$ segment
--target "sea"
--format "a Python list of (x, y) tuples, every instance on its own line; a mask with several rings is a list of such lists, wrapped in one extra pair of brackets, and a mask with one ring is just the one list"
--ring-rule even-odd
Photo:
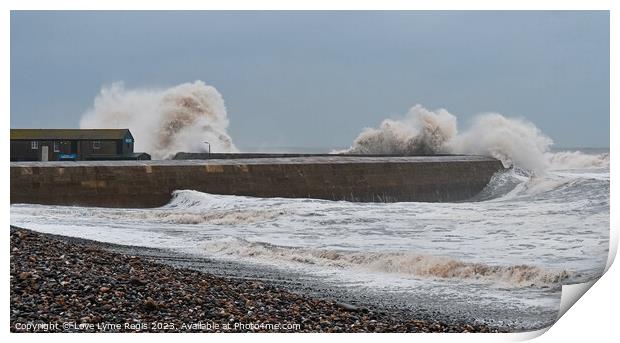
[(11, 224), (36, 231), (123, 245), (164, 249), (172, 254), (184, 254), (215, 261), (223, 265), (231, 263), (279, 271), (284, 275), (298, 275), (305, 283), (326, 289), (344, 290), (362, 303), (379, 299), (413, 313), (434, 313), (514, 331), (539, 329), (553, 324), (558, 314), (562, 285), (592, 280), (602, 276), (608, 258), (610, 229), (610, 174), (608, 149), (573, 149), (551, 152), (549, 170), (536, 174), (514, 167), (498, 172), (483, 191), (468, 201), (453, 203), (402, 202), (394, 203), (361, 203), (310, 199), (264, 198), (210, 194), (189, 190), (176, 190), (168, 205), (150, 209), (79, 207), (11, 204)]

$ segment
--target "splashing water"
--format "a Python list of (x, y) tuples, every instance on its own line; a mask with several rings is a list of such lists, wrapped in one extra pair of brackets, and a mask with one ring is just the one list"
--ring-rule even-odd
[[(542, 174), (551, 169), (582, 167), (609, 167), (609, 155), (594, 158), (579, 152), (550, 153), (553, 142), (532, 123), (523, 119), (508, 118), (498, 113), (483, 114), (476, 117), (471, 127), (462, 133), (457, 130), (457, 118), (445, 109), (429, 110), (418, 104), (411, 108), (402, 120), (386, 119), (376, 128), (366, 128), (357, 137), (350, 148), (339, 152), (358, 154), (401, 154), (405, 155), (468, 154), (492, 156), (502, 161), (506, 167), (515, 166), (536, 174)], [(192, 152), (206, 152), (209, 147), (216, 152), (238, 152), (227, 131), (229, 122), (223, 98), (217, 90), (201, 81), (196, 81), (165, 89), (139, 89), (127, 90), (121, 82), (103, 87), (94, 102), (94, 106), (84, 114), (80, 122), (80, 128), (129, 128), (136, 139), (136, 150), (149, 152), (154, 159), (171, 158), (179, 151)]]
[(545, 155), (549, 150), (554, 141), (545, 135), (532, 123), (522, 119), (507, 118), (497, 113), (479, 115), (470, 129), (463, 133), (458, 135), (448, 143), (448, 150), (453, 153), (490, 155), (500, 160), (507, 166), (515, 165), (532, 171), (536, 173), (542, 173), (547, 170), (549, 163)]
[(596, 157), (577, 152), (550, 153), (553, 141), (532, 123), (524, 119), (509, 118), (497, 113), (481, 114), (476, 117), (472, 126), (462, 133), (457, 131), (457, 118), (445, 109), (429, 110), (417, 104), (403, 118), (398, 120), (385, 119), (378, 128), (366, 128), (357, 137), (350, 148), (339, 152), (349, 153), (370, 154), (374, 153), (381, 154), (429, 155), (442, 153), (487, 155), (494, 157), (502, 161), (506, 167), (515, 166), (537, 174), (544, 174), (547, 170), (565, 167), (609, 167), (609, 155)]
[(129, 128), (136, 139), (135, 150), (148, 152), (154, 159), (170, 158), (178, 151), (207, 152), (207, 141), (210, 145), (212, 150), (220, 152), (236, 152), (236, 148), (227, 132), (229, 122), (223, 98), (217, 90), (201, 81), (196, 81), (192, 83), (186, 83), (167, 89), (139, 89), (127, 90), (122, 83), (115, 83), (110, 86), (103, 87), (94, 102), (94, 106), (83, 115), (80, 124), (80, 128)]
[(420, 154), (429, 155), (443, 152), (444, 144), (451, 139), (457, 133), (456, 117), (445, 110), (430, 111), (417, 104), (408, 113), (404, 119), (400, 120), (385, 119), (378, 129), (366, 128), (355, 140), (352, 147), (346, 152), (365, 154), (402, 154), (413, 155)]

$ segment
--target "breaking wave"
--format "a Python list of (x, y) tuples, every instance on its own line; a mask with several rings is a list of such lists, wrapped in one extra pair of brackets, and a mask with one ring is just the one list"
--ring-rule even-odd
[(350, 148), (339, 152), (366, 154), (386, 154), (429, 155), (446, 153), (453, 154), (470, 154), (491, 156), (502, 161), (505, 167), (515, 166), (539, 175), (550, 169), (582, 167), (586, 168), (599, 166), (604, 167), (609, 165), (609, 154), (597, 157), (577, 152), (550, 153), (553, 141), (532, 123), (524, 119), (516, 118), (509, 118), (497, 113), (479, 114), (465, 132), (459, 132), (457, 128), (457, 118), (445, 109), (429, 110), (417, 104), (400, 120), (386, 119), (376, 128), (366, 128), (357, 137)]
[(209, 252), (217, 256), (250, 259), (257, 262), (278, 262), (297, 263), (343, 269), (402, 274), (423, 278), (440, 279), (459, 279), (495, 283), (502, 286), (519, 287), (550, 287), (557, 286), (572, 276), (568, 271), (548, 271), (535, 266), (524, 265), (498, 266), (476, 263), (468, 263), (445, 257), (399, 252), (363, 252), (365, 253), (286, 247), (278, 246), (265, 243), (249, 242), (242, 239), (227, 239), (222, 241), (211, 242), (202, 247)]
[(179, 151), (198, 152), (206, 152), (208, 148), (206, 142), (210, 143), (212, 150), (220, 152), (236, 152), (236, 148), (227, 132), (229, 122), (223, 98), (217, 90), (201, 81), (192, 83), (184, 83), (168, 89), (139, 89), (127, 90), (122, 83), (116, 83), (102, 88), (99, 95), (95, 98), (93, 107), (84, 114), (80, 122), (80, 128), (129, 128), (134, 136), (136, 151), (144, 151), (152, 155), (153, 159), (170, 158)]
[[(82, 217), (92, 217), (108, 221), (122, 220), (128, 221), (190, 225), (199, 225), (203, 224), (232, 226), (258, 223), (275, 219), (280, 216), (287, 214), (287, 209), (256, 206), (250, 206), (241, 202), (238, 196), (208, 194), (191, 190), (178, 190), (173, 192), (171, 201), (162, 207), (146, 210), (104, 208), (106, 209), (85, 207), (86, 208), (61, 207), (54, 210), (59, 214), (69, 215), (78, 213)], [(251, 202), (251, 197), (246, 199)]]
[(483, 190), (468, 201), (486, 201), (490, 200), (505, 201), (516, 201), (521, 200), (526, 201), (562, 199), (566, 202), (574, 201), (583, 202), (584, 197), (588, 199), (587, 206), (594, 206), (599, 203), (607, 207), (610, 185), (609, 173), (594, 172), (598, 168), (593, 166), (605, 165), (605, 162), (601, 162), (601, 155), (590, 155), (592, 161), (599, 161), (595, 163), (584, 163), (589, 167), (581, 170), (595, 168), (593, 172), (586, 172), (572, 173), (572, 171), (547, 173), (544, 177), (533, 175), (528, 171), (517, 167), (513, 167), (496, 173)]

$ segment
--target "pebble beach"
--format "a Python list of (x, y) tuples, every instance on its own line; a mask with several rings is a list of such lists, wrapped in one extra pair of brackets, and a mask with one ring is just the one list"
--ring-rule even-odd
[(490, 332), (489, 328), (483, 325), (445, 323), (427, 319), (415, 320), (331, 300), (313, 298), (281, 289), (264, 281), (233, 279), (157, 263), (147, 257), (133, 256), (106, 250), (93, 242), (76, 242), (11, 226), (10, 293), (10, 331), (15, 332)]

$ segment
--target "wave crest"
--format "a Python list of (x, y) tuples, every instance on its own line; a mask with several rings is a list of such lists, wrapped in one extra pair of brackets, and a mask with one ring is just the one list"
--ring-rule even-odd
[(256, 261), (269, 261), (288, 262), (355, 270), (359, 269), (368, 271), (411, 275), (415, 277), (443, 279), (459, 279), (495, 283), (505, 286), (516, 287), (551, 287), (559, 285), (571, 276), (568, 271), (549, 271), (535, 266), (523, 265), (497, 266), (480, 263), (469, 263), (445, 257), (434, 256), (400, 252), (391, 252), (379, 253), (373, 252), (361, 253), (329, 250), (297, 248), (277, 246), (265, 243), (250, 242), (240, 239), (230, 239), (208, 243), (203, 248), (212, 254), (219, 256), (250, 259)]

